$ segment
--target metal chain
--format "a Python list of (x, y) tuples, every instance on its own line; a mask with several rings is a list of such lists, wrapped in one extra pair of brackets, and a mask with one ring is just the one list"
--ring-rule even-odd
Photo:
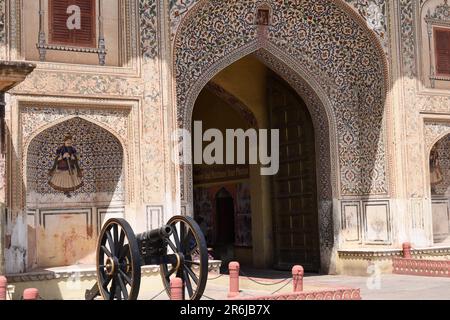
[(278, 293), (280, 291), (293, 281), (293, 279), (290, 279), (287, 283), (275, 291), (270, 294), (272, 295)]
[(210, 300), (214, 300), (215, 302), (216, 299), (210, 297), (203, 294), (202, 296)]
[(213, 278), (209, 278), (206, 280), (210, 281), (218, 279), (224, 276), (224, 274), (220, 274), (219, 276)]
[(253, 279), (245, 274), (245, 273), (240, 270), (240, 274), (245, 277), (251, 281), (260, 285), (268, 286), (277, 285), (282, 283), (288, 280), (291, 280), (292, 282), (292, 278), (287, 278), (277, 282), (273, 283), (268, 283), (260, 282), (254, 279)]
[(166, 291), (166, 289), (164, 289), (156, 295), (149, 300), (153, 300), (160, 296), (162, 293)]

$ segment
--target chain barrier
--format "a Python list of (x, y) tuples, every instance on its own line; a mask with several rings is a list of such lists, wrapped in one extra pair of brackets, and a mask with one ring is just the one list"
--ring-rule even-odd
[(267, 286), (277, 285), (282, 283), (288, 280), (291, 280), (292, 282), (292, 278), (287, 278), (277, 282), (273, 283), (261, 282), (254, 279), (248, 276), (241, 270), (240, 269), (240, 274), (245, 277), (251, 281), (260, 285)]
[(211, 278), (206, 279), (209, 281), (216, 280), (226, 275), (224, 274), (219, 274), (221, 275)]
[(277, 293), (283, 289), (293, 281), (293, 279), (289, 279), (289, 281), (284, 285), (275, 291), (270, 294), (273, 295)]
[[(288, 278), (278, 281), (274, 283), (261, 282), (254, 279), (250, 277), (240, 270), (240, 275), (255, 283), (259, 285), (268, 286), (273, 286), (281, 284), (285, 282), (287, 282), (285, 284), (270, 294), (271, 295), (278, 293), (280, 291), (290, 284), (293, 280), (292, 278)], [(224, 274), (219, 274), (221, 275), (212, 278), (208, 278), (208, 281), (216, 280), (226, 275)], [(165, 290), (162, 290), (162, 291), (152, 298), (149, 300), (153, 300), (162, 294)], [(211, 300), (215, 301), (216, 299), (210, 297), (203, 294), (203, 297), (209, 300)]]
[(166, 291), (166, 289), (164, 289), (156, 295), (149, 300), (153, 300), (160, 296), (162, 293)]

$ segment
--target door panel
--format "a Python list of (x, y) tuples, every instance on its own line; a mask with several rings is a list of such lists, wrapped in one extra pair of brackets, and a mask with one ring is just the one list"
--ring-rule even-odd
[(320, 267), (316, 179), (315, 158), (315, 145), (313, 125), (307, 109), (300, 97), (281, 79), (275, 75), (271, 75), (268, 80), (268, 99), (271, 123), (271, 129), (280, 129), (280, 170), (272, 179), (272, 189), (273, 216), (275, 241), (274, 246), (275, 267), (281, 269), (290, 269), (293, 265), (300, 264), (308, 271), (318, 271)]

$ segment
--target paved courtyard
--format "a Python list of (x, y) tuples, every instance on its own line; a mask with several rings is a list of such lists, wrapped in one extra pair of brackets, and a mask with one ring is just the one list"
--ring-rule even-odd
[[(348, 287), (361, 289), (361, 295), (363, 300), (450, 300), (450, 278), (441, 278), (410, 276), (389, 274), (383, 274), (378, 277), (368, 277), (348, 276), (310, 275), (305, 275), (304, 282), (304, 290), (307, 291), (336, 288)], [(254, 278), (240, 277), (240, 282), (241, 296), (248, 297), (270, 294), (279, 289), (278, 293), (292, 292), (292, 282), (288, 283), (288, 280), (281, 283), (277, 283), (282, 280), (290, 277), (290, 273), (278, 272), (271, 272), (264, 278), (260, 278), (258, 272)], [(205, 300), (212, 299), (222, 300), (227, 298), (229, 278), (226, 274), (218, 279), (209, 281), (206, 289), (204, 298)], [(161, 291), (159, 290), (153, 290), (147, 291), (143, 288), (141, 291), (140, 299), (151, 299)], [(165, 292), (155, 298), (155, 300), (167, 299)], [(249, 271), (249, 275), (254, 274)], [(214, 275), (209, 276), (214, 279)]]
[(367, 277), (341, 276), (315, 276), (305, 278), (305, 284), (311, 283), (320, 284), (327, 286), (345, 286), (361, 288), (361, 295), (363, 299), (368, 300), (450, 300), (450, 278), (444, 278), (424, 277), (400, 275), (388, 274), (382, 274), (379, 278), (379, 282), (375, 279)]
[[(347, 276), (341, 275), (335, 276), (311, 274), (306, 274), (304, 280), (304, 292), (312, 291), (348, 288), (359, 288), (363, 300), (450, 300), (450, 278), (442, 278), (383, 274), (376, 276)], [(25, 288), (38, 288), (42, 298), (46, 300), (84, 300), (85, 289), (90, 289), (96, 281), (94, 267), (87, 267), (85, 269), (70, 267), (47, 269), (47, 272), (59, 273), (59, 278), (52, 280), (14, 283), (15, 287), (15, 299), (19, 299), (21, 294)], [(250, 270), (245, 268), (241, 270), (240, 283), (241, 297), (248, 297), (265, 296), (275, 293), (289, 293), (293, 291), (292, 276), (290, 272), (284, 272), (269, 270)], [(139, 300), (168, 300), (159, 273), (155, 271), (152, 275), (146, 274), (141, 281)], [(229, 278), (227, 274), (210, 273), (203, 300), (226, 300), (229, 286)], [(64, 276), (75, 271), (85, 274), (80, 279)], [(35, 273), (43, 280), (49, 275), (42, 271)]]

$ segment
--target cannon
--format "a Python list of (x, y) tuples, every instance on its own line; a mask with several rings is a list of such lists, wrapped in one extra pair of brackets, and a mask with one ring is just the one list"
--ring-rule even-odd
[(199, 226), (194, 219), (184, 216), (173, 216), (166, 225), (160, 228), (136, 235), (127, 221), (123, 219), (115, 218), (108, 220), (103, 227), (98, 238), (96, 261), (97, 282), (90, 290), (86, 290), (85, 300), (92, 300), (99, 296), (106, 300), (137, 300), (139, 293), (141, 278), (141, 267), (148, 265), (159, 265), (162, 282), (167, 293), (170, 298), (170, 282), (172, 277), (178, 277), (182, 279), (184, 284), (184, 295), (186, 299), (199, 300), (202, 296), (206, 285), (208, 274), (208, 253), (205, 238)]

